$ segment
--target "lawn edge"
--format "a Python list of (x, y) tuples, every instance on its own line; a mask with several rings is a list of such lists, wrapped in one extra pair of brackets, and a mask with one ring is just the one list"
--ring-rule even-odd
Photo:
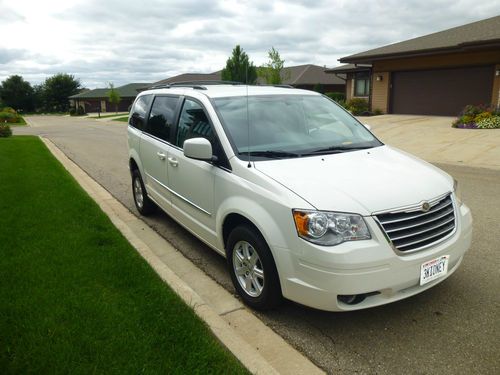
[[(123, 220), (123, 215), (135, 218), (133, 214), (64, 154), (61, 150), (49, 140), (43, 137), (39, 137), (54, 156), (98, 205), (127, 240), (146, 261), (160, 277), (163, 281), (167, 283), (182, 300), (193, 309), (197, 316), (204, 321), (215, 336), (249, 371), (255, 374), (275, 374), (279, 373), (253, 346), (240, 336), (223, 317), (219, 314), (207, 303), (185, 282), (170, 269), (151, 249), (144, 241), (139, 238), (127, 224), (128, 220)], [(298, 352), (294, 355), (299, 357), (297, 373), (311, 374), (311, 368), (322, 374), (320, 369), (315, 366)], [(118, 210), (123, 212), (117, 214)]]

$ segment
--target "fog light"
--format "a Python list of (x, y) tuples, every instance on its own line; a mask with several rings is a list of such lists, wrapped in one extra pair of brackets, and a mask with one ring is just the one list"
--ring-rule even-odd
[(359, 303), (363, 301), (366, 297), (366, 295), (364, 294), (360, 294), (358, 295), (340, 295), (337, 297), (340, 302), (350, 305), (354, 305)]

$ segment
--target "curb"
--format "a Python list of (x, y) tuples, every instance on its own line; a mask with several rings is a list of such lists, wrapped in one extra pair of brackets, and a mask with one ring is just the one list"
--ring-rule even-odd
[(153, 269), (208, 326), (213, 333), (228, 350), (253, 374), (271, 374), (288, 373), (314, 375), (325, 373), (273, 331), (242, 305), (240, 301), (209, 277), (186, 258), (169, 243), (133, 214), (107, 191), (71, 160), (48, 139), (40, 137), (49, 150), (98, 205), (122, 234)]

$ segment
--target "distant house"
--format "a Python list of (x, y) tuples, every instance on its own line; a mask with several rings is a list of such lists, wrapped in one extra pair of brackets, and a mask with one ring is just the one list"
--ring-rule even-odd
[(448, 115), (457, 115), (466, 104), (500, 106), (500, 16), (491, 18), (420, 37), (344, 57), (338, 60), (346, 65), (326, 70), (331, 74), (346, 74), (347, 81), (346, 98), (361, 97), (368, 99), (372, 110), (379, 109), (386, 113), (403, 114)]
[[(283, 84), (287, 84), (299, 88), (311, 90), (318, 88), (320, 92), (345, 92), (345, 80), (334, 75), (324, 73), (326, 68), (317, 65), (308, 64), (304, 65), (294, 66), (284, 68), (282, 72)], [(153, 83), (151, 86), (155, 86), (163, 84), (169, 84), (179, 82), (204, 81), (221, 81), (221, 70), (215, 72), (206, 74), (198, 73), (185, 73)], [(265, 84), (265, 81), (259, 78), (257, 84)]]
[[(108, 95), (109, 91), (109, 88), (96, 88), (98, 89), (89, 90), (69, 97), (71, 105), (75, 107), (83, 107), (86, 112), (115, 112), (115, 105), (110, 103)], [(117, 111), (124, 112), (128, 111), (138, 93), (138, 88), (147, 87), (151, 83), (131, 83), (126, 85), (115, 88), (118, 93), (119, 93), (121, 100), (117, 107)]]
[(282, 74), (283, 78), (283, 84), (287, 84), (297, 88), (319, 91), (323, 93), (328, 92), (338, 92), (345, 93), (345, 87), (346, 85), (345, 80), (340, 77), (325, 72), (326, 68), (321, 66), (310, 64), (294, 66), (284, 68)]
[(206, 74), (202, 73), (185, 73), (165, 79), (151, 84), (150, 87), (175, 83), (178, 82), (206, 81), (221, 81), (221, 70), (216, 72)]

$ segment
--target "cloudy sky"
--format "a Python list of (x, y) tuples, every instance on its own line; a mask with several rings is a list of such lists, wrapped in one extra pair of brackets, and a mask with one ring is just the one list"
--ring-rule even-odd
[(104, 87), (111, 81), (117, 86), (131, 82), (152, 82), (185, 72), (207, 73), (222, 69), (235, 44), (240, 44), (257, 66), (267, 61), (267, 52), (273, 45), (285, 60), (285, 66), (310, 63), (330, 67), (337, 66), (340, 57), (494, 16), (500, 13), (499, 0), (329, 0), (290, 0), (286, 1), (264, 0), (237, 1), (173, 0), (134, 0), (0, 0), (0, 81), (13, 74), (21, 75), (33, 84), (41, 83), (48, 76), (60, 72), (74, 74), (87, 88)]

